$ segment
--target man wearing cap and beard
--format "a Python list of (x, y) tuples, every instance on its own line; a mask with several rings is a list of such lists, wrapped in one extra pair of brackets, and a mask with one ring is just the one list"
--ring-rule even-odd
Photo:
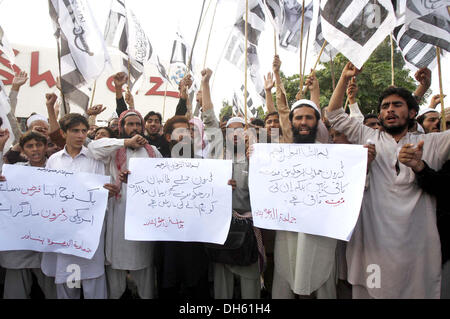
[[(274, 277), (272, 291), (272, 299), (293, 299), (297, 295), (321, 298), (336, 298), (336, 266), (335, 253), (337, 240), (327, 237), (302, 233), (283, 231), (276, 231), (274, 254)], [(303, 99), (298, 101), (293, 105), (289, 115), (294, 143), (317, 143), (317, 129), (320, 119), (320, 113), (316, 104), (312, 101)]]
[(155, 272), (153, 258), (154, 242), (136, 241), (126, 241), (124, 236), (125, 226), (125, 216), (127, 185), (120, 182), (120, 172), (126, 172), (130, 158), (155, 157), (162, 157), (156, 148), (148, 144), (147, 140), (143, 137), (144, 121), (139, 112), (134, 110), (127, 110), (120, 115), (119, 122), (119, 129), (120, 139), (110, 138), (104, 138), (90, 142), (88, 146), (94, 157), (104, 162), (109, 168), (114, 183), (119, 184), (121, 188), (120, 193), (108, 208), (105, 247), (106, 273), (109, 297), (113, 299), (119, 299), (126, 289), (127, 281), (127, 272), (136, 283), (139, 296), (144, 299), (154, 298), (155, 289)]

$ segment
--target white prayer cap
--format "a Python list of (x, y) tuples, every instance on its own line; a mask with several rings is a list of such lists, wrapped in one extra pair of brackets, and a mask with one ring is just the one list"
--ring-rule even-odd
[(431, 112), (435, 112), (439, 114), (440, 113), (436, 110), (431, 108), (423, 108), (425, 109), (421, 109), (416, 117), (417, 118), (427, 113)]
[(115, 119), (118, 119), (119, 117), (115, 111), (113, 112), (112, 113), (109, 119), (108, 118), (108, 123)]
[(230, 118), (227, 122), (226, 126), (227, 128), (230, 124), (235, 123), (240, 123), (244, 125), (245, 127), (245, 122), (243, 118), (239, 117), (234, 117)]
[(36, 114), (29, 117), (26, 123), (28, 128), (29, 128), (31, 124), (35, 121), (43, 121), (47, 123), (48, 125), (48, 121), (47, 118), (42, 115), (38, 114)]
[(319, 114), (319, 118), (321, 114), (321, 113), (318, 107), (313, 101), (305, 99), (302, 99), (297, 101), (292, 105), (291, 109), (291, 113), (292, 112), (301, 105), (307, 105), (311, 107), (316, 110)]

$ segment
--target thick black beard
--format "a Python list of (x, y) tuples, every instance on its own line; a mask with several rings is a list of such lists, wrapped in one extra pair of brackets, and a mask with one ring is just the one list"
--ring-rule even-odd
[(402, 126), (398, 126), (390, 127), (385, 126), (384, 121), (382, 120), (380, 120), (381, 125), (386, 133), (390, 134), (391, 135), (397, 135), (401, 133), (406, 129), (408, 129), (408, 123)]
[(299, 130), (294, 128), (292, 128), (293, 132), (293, 135), (294, 143), (315, 143), (317, 134), (317, 124), (310, 132), (308, 135), (303, 135), (299, 134)]

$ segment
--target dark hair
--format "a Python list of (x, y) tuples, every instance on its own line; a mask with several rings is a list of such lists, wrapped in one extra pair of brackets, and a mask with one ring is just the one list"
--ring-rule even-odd
[(304, 107), (308, 107), (314, 110), (314, 111), (316, 118), (317, 122), (319, 121), (321, 117), (319, 112), (314, 108), (311, 106), (307, 104), (300, 104), (290, 111), (289, 115), (289, 119), (292, 124), (293, 115), (294, 111), (299, 108)]
[(264, 127), (265, 124), (264, 121), (258, 118), (253, 118), (255, 119), (251, 120), (251, 123), (252, 125)]
[(34, 140), (39, 141), (41, 142), (45, 145), (47, 145), (47, 137), (40, 133), (33, 131), (28, 131), (21, 136), (19, 140), (19, 145), (23, 148), (25, 144), (31, 140), (36, 139)]
[(188, 126), (188, 128), (190, 124), (188, 118), (185, 116), (179, 115), (177, 115), (167, 120), (163, 128), (163, 135), (169, 134), (171, 135), (174, 129), (173, 126), (177, 123), (186, 123)]
[(419, 113), (419, 106), (416, 100), (410, 91), (404, 88), (398, 87), (389, 87), (389, 88), (382, 92), (379, 98), (378, 105), (378, 112), (380, 112), (381, 106), (382, 101), (387, 97), (393, 95), (397, 95), (401, 97), (406, 101), (408, 108), (408, 110), (415, 110), (417, 114), (418, 111)]
[(65, 132), (69, 129), (80, 124), (80, 123), (86, 126), (87, 129), (89, 129), (89, 125), (88, 121), (85, 117), (80, 114), (76, 113), (70, 113), (62, 117), (59, 121), (60, 128)]
[(368, 119), (375, 118), (373, 119), (378, 119), (378, 116), (375, 114), (366, 114), (365, 116), (364, 114), (364, 119), (363, 124), (365, 124), (366, 123)]
[(147, 113), (144, 118), (144, 122), (146, 122), (149, 117), (152, 116), (156, 115), (159, 119), (160, 123), (162, 122), (162, 117), (160, 113), (152, 111), (151, 111)]
[(115, 135), (111, 128), (110, 128), (106, 126), (102, 126), (95, 129), (94, 134), (94, 138), (95, 136), (96, 135), (98, 131), (102, 129), (107, 131), (109, 134), (110, 138), (114, 138), (115, 136)]
[[(421, 125), (422, 125), (425, 119), (427, 114), (431, 113), (435, 113), (435, 112), (431, 111), (429, 112), (427, 112), (416, 118), (417, 122)], [(439, 112), (436, 111), (436, 113), (438, 113), (439, 115)]]
[(270, 116), (277, 115), (279, 117), (278, 111), (277, 113), (276, 111), (274, 112), (269, 113), (265, 116), (264, 120), (264, 124), (265, 124), (267, 120)]

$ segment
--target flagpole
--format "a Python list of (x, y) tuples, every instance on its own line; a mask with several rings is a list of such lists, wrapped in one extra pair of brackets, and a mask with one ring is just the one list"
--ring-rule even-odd
[(208, 37), (206, 46), (206, 50), (204, 59), (203, 68), (204, 69), (206, 65), (207, 56), (208, 52), (210, 38), (213, 27), (216, 11), (219, 0), (216, 0), (216, 2), (213, 14), (211, 23)]
[(274, 43), (274, 50), (276, 56), (277, 54), (277, 43), (276, 45), (277, 41), (276, 31), (275, 27), (273, 27), (274, 31), (274, 37), (273, 35)]
[(90, 108), (93, 106), (93, 102), (95, 94), (96, 86), (96, 81), (95, 79), (93, 89), (90, 102)]
[(190, 73), (191, 68), (191, 64), (193, 52), (196, 42), (200, 28), (203, 14), (204, 7), (206, 0), (203, 0), (200, 17), (193, 43), (190, 54), (187, 67), (187, 71), (185, 74), (185, 76)]
[[(324, 42), (320, 51), (317, 59), (314, 65), (310, 74), (312, 74), (316, 69), (318, 62), (319, 64), (320, 58), (323, 52), (326, 45), (327, 45), (327, 41), (325, 39)], [(306, 87), (305, 89), (302, 93), (304, 94), (302, 94), (303, 96), (306, 92)]]
[(332, 82), (333, 92), (335, 89), (335, 81), (334, 68), (334, 64), (333, 59), (331, 53), (331, 52), (329, 53), (330, 59), (330, 70), (331, 72)]
[(440, 94), (441, 114), (441, 123), (442, 131), (444, 131), (448, 128), (446, 128), (446, 123), (444, 105), (444, 99), (442, 81), (441, 67), (440, 54), (440, 47), (436, 46), (436, 52), (438, 68), (439, 84)]
[(207, 14), (212, 1), (213, 0), (210, 0), (204, 14), (202, 14), (200, 23), (200, 27), (199, 29), (201, 30), (206, 16)]
[[(168, 82), (167, 80), (165, 87), (164, 97), (163, 101), (163, 105), (162, 118), (165, 123), (165, 112), (166, 100), (167, 92)], [(170, 76), (171, 64), (171, 62), (169, 65), (168, 72), (167, 74)]]
[(62, 98), (63, 103), (62, 103), (64, 110), (64, 114), (68, 114), (67, 109), (64, 93), (64, 91), (62, 87), (62, 83), (61, 66), (61, 53), (60, 42), (60, 38), (57, 38), (57, 48), (58, 62), (59, 74), (60, 84), (61, 90), (60, 90)]
[(128, 91), (130, 88), (130, 59), (128, 55)]
[(304, 8), (305, 2), (306, 1), (302, 0), (302, 21), (301, 25), (300, 44), (300, 70), (299, 77), (300, 75), (299, 90), (300, 94), (299, 99), (302, 99), (303, 93), (303, 84), (302, 61), (302, 55), (303, 39), (304, 19)]
[(394, 45), (392, 31), (390, 34), (391, 53), (391, 86), (394, 86)]
[(245, 25), (245, 73), (244, 80), (245, 86), (244, 95), (245, 115), (245, 126), (246, 128), (248, 124), (247, 115), (247, 61), (248, 41), (248, 0), (246, 0)]
[(303, 73), (301, 74), (305, 74), (306, 67), (307, 57), (309, 42), (310, 28), (308, 28), (307, 36), (307, 40), (305, 53), (303, 69)]

